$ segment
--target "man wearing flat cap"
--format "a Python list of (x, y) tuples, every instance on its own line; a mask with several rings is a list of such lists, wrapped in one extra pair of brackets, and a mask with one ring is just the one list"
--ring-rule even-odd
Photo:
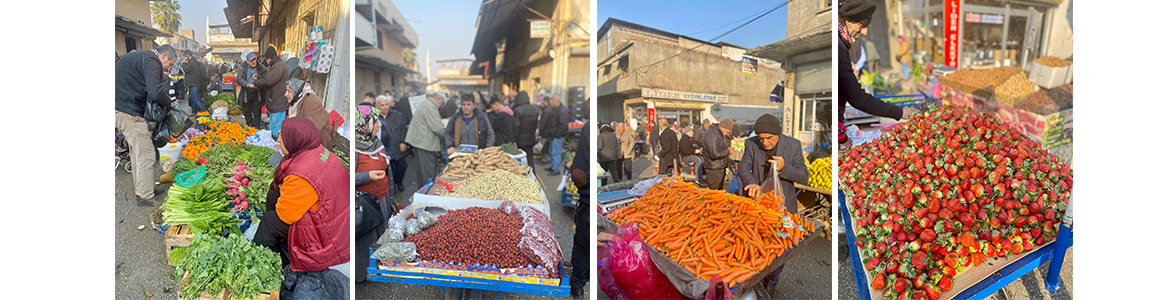
[[(853, 73), (850, 61), (856, 58), (851, 58), (848, 53), (852, 47), (863, 47), (858, 43), (863, 28), (868, 27), (876, 7), (870, 0), (845, 0), (840, 2), (838, 24), (838, 38), (839, 42), (838, 53), (838, 74), (838, 88), (841, 94), (837, 102), (838, 120), (844, 120), (844, 114), (846, 103), (861, 111), (872, 115), (886, 117), (900, 120), (918, 111), (913, 108), (902, 108), (882, 101), (864, 91), (857, 78)], [(851, 142), (844, 133), (844, 124), (838, 121), (838, 142), (850, 147)]]

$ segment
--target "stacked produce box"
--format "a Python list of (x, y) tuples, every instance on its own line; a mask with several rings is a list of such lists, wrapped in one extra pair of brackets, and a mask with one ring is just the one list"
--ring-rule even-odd
[(1053, 240), (1069, 199), (1072, 183), (1071, 169), (1015, 128), (991, 115), (968, 107), (945, 106), (911, 117), (906, 124), (868, 144), (851, 149), (842, 161), (841, 182), (853, 228), (860, 260), (864, 263), (871, 294), (891, 298), (935, 299), (952, 297), (989, 274), (1013, 261)]

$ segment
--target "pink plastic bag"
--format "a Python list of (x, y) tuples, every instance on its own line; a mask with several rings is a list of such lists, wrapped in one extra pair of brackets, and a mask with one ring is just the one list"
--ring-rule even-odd
[(606, 253), (610, 261), (609, 269), (613, 277), (631, 299), (683, 299), (683, 296), (654, 264), (645, 245), (639, 235), (636, 223), (627, 223), (619, 228), (615, 234), (614, 242), (607, 246)]

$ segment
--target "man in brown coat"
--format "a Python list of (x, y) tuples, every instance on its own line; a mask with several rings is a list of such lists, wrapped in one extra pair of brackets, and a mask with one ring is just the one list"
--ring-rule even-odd
[(288, 69), (284, 61), (279, 59), (277, 51), (273, 46), (269, 46), (264, 53), (264, 57), (261, 59), (262, 63), (269, 65), (267, 72), (261, 76), (255, 76), (254, 86), (262, 89), (261, 96), (265, 100), (269, 115), (269, 129), (275, 140), (278, 136), (282, 121), (287, 117), (287, 111), (289, 107), (289, 102), (285, 94), (287, 87), (287, 82), (290, 78)]

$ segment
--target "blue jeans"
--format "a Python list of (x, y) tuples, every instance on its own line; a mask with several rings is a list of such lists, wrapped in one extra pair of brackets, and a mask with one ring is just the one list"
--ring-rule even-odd
[(910, 74), (911, 72), (909, 62), (902, 62), (901, 65), (902, 73), (902, 77), (907, 80), (911, 79), (910, 78)]
[(279, 137), (279, 131), (282, 123), (286, 116), (287, 112), (270, 112), (269, 129), (273, 136), (274, 141)]
[(553, 172), (560, 172), (561, 168), (563, 165), (563, 145), (565, 138), (561, 137), (559, 138), (553, 138), (547, 147), (549, 147), (551, 165)]
[(188, 95), (190, 104), (192, 109), (192, 113), (197, 113), (206, 111), (206, 109), (201, 101), (200, 96), (200, 92), (199, 87), (189, 87), (189, 91), (190, 91)]

